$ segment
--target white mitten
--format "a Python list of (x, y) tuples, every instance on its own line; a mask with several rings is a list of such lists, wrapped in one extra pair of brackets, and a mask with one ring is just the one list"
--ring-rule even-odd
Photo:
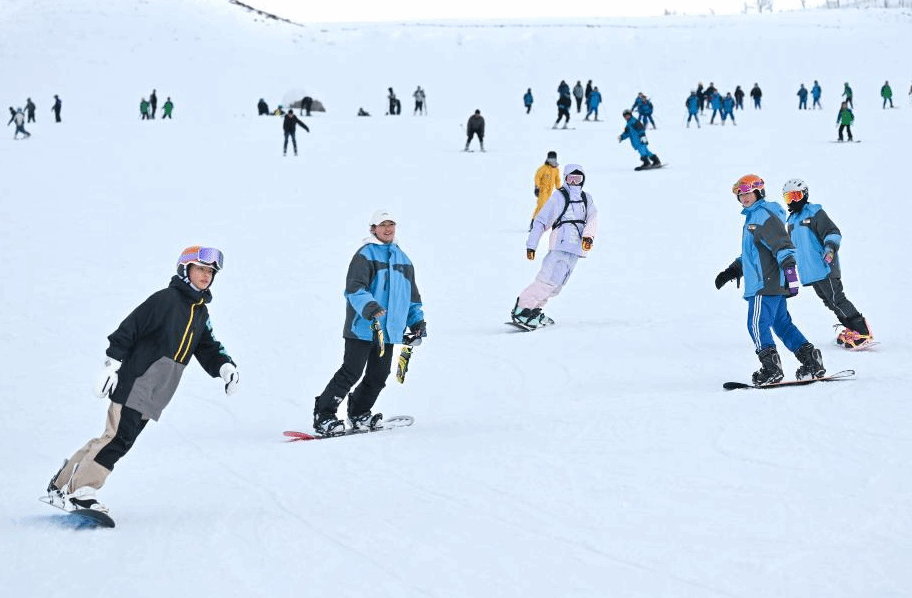
[(238, 391), (239, 375), (236, 367), (229, 362), (227, 362), (221, 366), (219, 373), (225, 383), (225, 391), (227, 395), (233, 395)]
[(99, 374), (94, 386), (94, 394), (100, 398), (105, 398), (110, 396), (114, 391), (118, 382), (118, 376), (117, 372), (121, 366), (121, 362), (112, 358), (106, 358), (104, 370)]

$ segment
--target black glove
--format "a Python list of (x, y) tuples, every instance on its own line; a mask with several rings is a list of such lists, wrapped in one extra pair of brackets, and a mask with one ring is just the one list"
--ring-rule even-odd
[(534, 190), (534, 194), (537, 199), (539, 195), (539, 188), (535, 188)]
[(422, 337), (422, 338), (427, 336), (426, 327), (426, 322), (423, 320), (417, 322), (409, 327), (412, 334), (418, 337)]
[(740, 287), (740, 280), (743, 273), (734, 265), (730, 265), (730, 266), (718, 274), (715, 280), (715, 285), (717, 290), (722, 288), (727, 283), (733, 280), (737, 281), (737, 286)]

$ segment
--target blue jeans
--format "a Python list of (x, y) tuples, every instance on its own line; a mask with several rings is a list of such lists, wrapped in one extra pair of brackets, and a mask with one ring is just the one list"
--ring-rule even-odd
[(747, 320), (748, 330), (754, 343), (756, 352), (776, 346), (772, 335), (773, 331), (791, 352), (795, 352), (800, 346), (807, 342), (806, 338), (794, 324), (788, 311), (785, 296), (777, 295), (772, 296), (756, 295), (748, 298), (748, 316)]

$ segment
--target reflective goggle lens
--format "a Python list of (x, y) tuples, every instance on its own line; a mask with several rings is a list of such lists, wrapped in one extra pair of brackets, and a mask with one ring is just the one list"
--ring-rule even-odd
[(215, 271), (219, 271), (223, 268), (224, 258), (223, 254), (219, 249), (213, 248), (195, 246), (187, 249), (180, 257), (179, 263), (186, 264), (197, 262), (212, 267)]
[(745, 182), (734, 184), (732, 189), (734, 194), (741, 194), (748, 193), (755, 190), (762, 189), (763, 185), (763, 181), (752, 181), (750, 182)]
[(789, 204), (793, 202), (797, 202), (802, 200), (804, 195), (802, 191), (798, 190), (783, 192), (783, 197), (786, 203)]
[(582, 184), (584, 178), (582, 174), (569, 174), (564, 178), (568, 184), (574, 185), (578, 185)]

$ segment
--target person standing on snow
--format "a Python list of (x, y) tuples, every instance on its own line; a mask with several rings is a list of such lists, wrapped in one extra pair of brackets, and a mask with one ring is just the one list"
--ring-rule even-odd
[(762, 92), (758, 84), (756, 82), (750, 92), (750, 95), (753, 100), (755, 109), (761, 109), (761, 104)]
[(284, 135), (283, 156), (287, 155), (287, 147), (289, 138), (291, 138), (293, 144), (294, 156), (298, 156), (296, 138), (295, 134), (297, 125), (303, 128), (309, 133), (310, 132), (309, 128), (295, 115), (292, 109), (289, 109), (283, 118), (283, 129)]
[(817, 80), (815, 80), (811, 91), (812, 99), (813, 97), (812, 109), (822, 108), (820, 101), (822, 90)]
[(796, 95), (799, 97), (799, 102), (798, 109), (800, 110), (802, 109), (807, 110), (807, 103), (808, 91), (802, 82)]
[[(372, 414), (372, 409), (389, 376), (393, 355), (393, 345), (404, 340), (406, 326), (417, 339), (427, 337), (422, 300), (416, 284), (412, 262), (399, 245), (396, 236), (397, 218), (387, 210), (378, 210), (371, 217), (368, 236), (349, 264), (345, 287), (346, 315), (343, 331), (345, 346), (342, 366), (333, 376), (321, 394), (315, 398), (313, 428), (317, 434), (329, 436), (344, 432), (345, 424), (337, 418), (337, 410), (344, 398), (348, 396), (347, 418), (350, 429), (382, 427), (382, 413)], [(360, 378), (362, 382), (349, 394), (351, 389)]]
[(526, 109), (526, 114), (529, 114), (534, 100), (533, 95), (529, 87), (523, 97), (524, 105)]
[(581, 111), (582, 102), (584, 95), (584, 89), (579, 79), (576, 84), (572, 90), (572, 94), (576, 101), (577, 112), (580, 113)]
[(569, 279), (580, 257), (585, 257), (592, 248), (597, 231), (597, 210), (592, 196), (582, 191), (585, 180), (585, 174), (582, 165), (568, 164), (564, 169), (564, 186), (554, 191), (534, 220), (526, 242), (526, 258), (533, 261), (541, 237), (547, 229), (551, 229), (549, 248), (536, 279), (521, 292), (511, 313), (512, 321), (526, 328), (535, 328), (555, 323), (543, 313), (542, 309), (548, 300), (558, 295)]
[(886, 103), (889, 101), (891, 109), (894, 107), (892, 99), (892, 90), (887, 80), (882, 87), (880, 92), (883, 99), (883, 103), (882, 108), (885, 109), (886, 107)]
[(141, 120), (145, 120), (150, 119), (150, 106), (148, 101), (143, 97), (140, 104)]
[(27, 98), (26, 107), (27, 122), (31, 123), (32, 122), (36, 122), (35, 117), (36, 105), (32, 102), (31, 98)]
[(724, 126), (727, 117), (731, 118), (733, 125), (736, 125), (734, 114), (735, 101), (730, 92), (727, 92), (726, 96), (721, 101), (722, 126)]
[(470, 143), (475, 135), (477, 134), (481, 152), (485, 151), (483, 142), (484, 140), (485, 120), (481, 115), (480, 110), (477, 108), (473, 115), (469, 117), (466, 128), (467, 140), (465, 146), (464, 151), (468, 152), (469, 150)]
[(401, 113), (401, 102), (396, 96), (394, 92), (392, 87), (388, 87), (388, 96), (389, 106), (388, 115), (397, 115)]
[(594, 121), (598, 121), (598, 108), (602, 101), (602, 96), (596, 85), (592, 90), (587, 101), (587, 113), (583, 120), (589, 121), (589, 116), (594, 114)]
[(12, 123), (15, 123), (15, 130), (13, 140), (17, 139), (19, 134), (22, 133), (26, 139), (32, 135), (26, 131), (24, 127), (25, 117), (22, 112), (21, 108), (14, 112), (10, 121), (7, 126)]
[(155, 119), (155, 117), (157, 106), (157, 98), (156, 91), (154, 88), (150, 98), (151, 112), (151, 116), (150, 114), (151, 119)]
[(695, 120), (698, 128), (700, 128), (700, 125), (697, 113), (699, 108), (699, 100), (696, 91), (692, 90), (689, 96), (685, 101), (685, 105), (688, 111), (687, 128), (691, 127), (690, 126), (691, 119)]
[(844, 82), (844, 90), (841, 96), (846, 98), (845, 102), (849, 108), (854, 108), (853, 99), (853, 92), (848, 82)]
[(55, 121), (59, 123), (61, 119), (60, 113), (62, 108), (62, 103), (59, 97), (55, 94), (54, 96), (55, 100), (51, 110), (55, 113)]
[(172, 119), (173, 121), (172, 115), (173, 107), (174, 107), (173, 103), (169, 97), (167, 97), (165, 102), (163, 106), (163, 112), (162, 119)]
[(426, 95), (425, 91), (419, 85), (416, 90), (413, 94), (415, 101), (415, 106), (414, 110), (413, 115), (420, 114), (426, 115), (426, 112), (424, 106)]
[(715, 287), (720, 290), (727, 282), (744, 278), (744, 297), (748, 304), (748, 330), (761, 366), (752, 376), (753, 385), (766, 385), (781, 382), (784, 376), (781, 362), (772, 333), (773, 331), (795, 355), (801, 364), (796, 373), (797, 380), (823, 377), (826, 373), (820, 351), (814, 347), (794, 324), (788, 311), (786, 299), (797, 294), (799, 289), (795, 250), (784, 226), (785, 211), (780, 204), (765, 201), (765, 183), (758, 175), (750, 174), (742, 177), (733, 185), (732, 190), (741, 205), (745, 220), (742, 232), (741, 255), (715, 277)]
[(740, 85), (737, 85), (734, 93), (735, 103), (735, 108), (742, 110), (744, 109), (743, 103), (744, 95), (745, 95)]
[(534, 224), (534, 220), (555, 189), (561, 186), (561, 176), (558, 168), (557, 155), (556, 151), (548, 151), (545, 163), (536, 170), (534, 177), (534, 191), (537, 201), (535, 209), (532, 215), (532, 219), (529, 229), (531, 231)]
[(172, 277), (168, 287), (153, 294), (134, 310), (108, 338), (105, 365), (94, 386), (94, 393), (100, 398), (110, 398), (104, 435), (90, 441), (73, 455), (50, 480), (47, 490), (51, 503), (67, 510), (82, 508), (107, 512), (107, 508), (97, 501), (96, 491), (101, 489), (116, 464), (130, 449), (150, 419), (157, 421), (175, 393), (187, 364), (193, 356), (212, 378), (222, 377), (227, 396), (238, 391), (239, 376), (236, 365), (213, 333), (207, 305), (212, 299), (211, 288), (215, 275), (223, 268), (223, 254), (218, 249), (193, 246), (184, 250), (177, 261), (177, 275)]
[(625, 109), (622, 114), (625, 121), (625, 129), (618, 137), (618, 143), (629, 138), (632, 146), (640, 155), (643, 164), (635, 168), (635, 170), (641, 170), (661, 166), (661, 162), (658, 156), (652, 153), (648, 147), (648, 142), (643, 124), (634, 117), (629, 109)]
[(854, 121), (854, 115), (852, 111), (848, 106), (848, 102), (843, 100), (837, 118), (837, 124), (839, 124), (838, 135), (838, 141), (840, 142), (844, 141), (843, 136), (843, 130), (846, 129), (848, 136), (848, 141), (853, 141), (853, 137), (851, 129), (851, 125)]
[(787, 222), (788, 231), (796, 249), (800, 279), (804, 286), (811, 286), (827, 308), (833, 312), (843, 327), (837, 337), (837, 344), (849, 349), (859, 348), (871, 343), (873, 338), (865, 318), (846, 297), (843, 288), (838, 256), (842, 238), (840, 230), (819, 204), (808, 204), (809, 192), (806, 183), (800, 179), (791, 179), (784, 184), (782, 192), (789, 214)]

